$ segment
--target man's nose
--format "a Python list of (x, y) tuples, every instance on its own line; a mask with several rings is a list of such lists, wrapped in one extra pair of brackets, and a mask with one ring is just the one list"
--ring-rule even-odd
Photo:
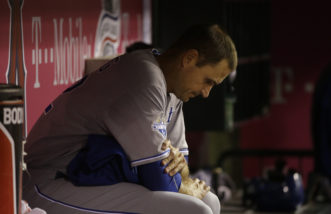
[(201, 94), (203, 98), (207, 98), (208, 97), (211, 90), (212, 86), (207, 86), (203, 88)]

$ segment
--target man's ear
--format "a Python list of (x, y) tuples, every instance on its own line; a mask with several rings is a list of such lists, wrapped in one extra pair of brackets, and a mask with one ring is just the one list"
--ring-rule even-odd
[(185, 52), (184, 52), (182, 60), (182, 66), (184, 67), (196, 65), (197, 61), (198, 63), (199, 56), (199, 52), (195, 49), (190, 49)]

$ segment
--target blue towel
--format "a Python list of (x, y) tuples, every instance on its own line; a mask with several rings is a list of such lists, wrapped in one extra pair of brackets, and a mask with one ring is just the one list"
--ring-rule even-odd
[(80, 186), (89, 186), (110, 185), (122, 182), (139, 183), (138, 173), (136, 167), (131, 167), (128, 159), (124, 151), (114, 137), (101, 135), (89, 135), (87, 144), (75, 157), (69, 164), (67, 167), (67, 178), (74, 184)]

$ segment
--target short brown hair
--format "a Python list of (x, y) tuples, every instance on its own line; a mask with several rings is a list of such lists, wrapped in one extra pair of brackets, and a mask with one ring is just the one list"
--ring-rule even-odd
[(229, 35), (224, 32), (218, 25), (214, 24), (215, 25), (195, 25), (189, 28), (169, 49), (174, 49), (180, 52), (191, 49), (195, 49), (198, 50), (200, 56), (199, 59), (198, 66), (202, 66), (208, 64), (215, 64), (219, 62), (223, 59), (228, 60), (229, 66), (231, 70), (235, 70), (237, 66), (237, 54), (235, 46), (232, 40)]

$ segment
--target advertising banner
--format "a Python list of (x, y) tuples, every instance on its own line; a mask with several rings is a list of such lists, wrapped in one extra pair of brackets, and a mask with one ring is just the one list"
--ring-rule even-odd
[(150, 0), (101, 0), (97, 1), (89, 0), (84, 1), (74, 0), (67, 1), (63, 0), (52, 1), (36, 0), (0, 0), (0, 20), (1, 24), (0, 43), (0, 83), (9, 83), (19, 85), (25, 90), (25, 137), (45, 107), (58, 95), (68, 87), (82, 77), (84, 69), (84, 60), (88, 58), (116, 55), (124, 53), (126, 47), (136, 41), (143, 41), (150, 44), (151, 32), (151, 4)]

